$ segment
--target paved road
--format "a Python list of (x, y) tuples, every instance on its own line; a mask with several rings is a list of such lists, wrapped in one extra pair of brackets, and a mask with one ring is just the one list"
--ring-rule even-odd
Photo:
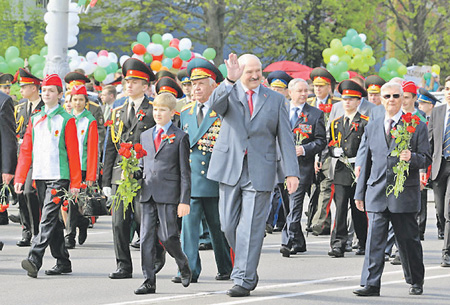
[[(15, 246), (15, 242), (20, 238), (20, 228), (16, 223), (0, 227), (0, 238), (6, 245), (0, 253), (0, 281), (2, 289), (0, 300), (1, 305), (39, 304), (54, 305), (89, 304), (184, 304), (244, 304), (248, 303), (265, 304), (392, 304), (450, 304), (450, 268), (440, 268), (440, 257), (442, 241), (436, 239), (437, 231), (435, 226), (434, 205), (430, 202), (426, 240), (423, 242), (426, 272), (424, 295), (415, 297), (407, 295), (409, 287), (404, 281), (401, 266), (386, 265), (382, 280), (381, 297), (363, 298), (354, 296), (351, 291), (358, 287), (363, 258), (348, 252), (344, 258), (331, 258), (327, 256), (329, 236), (307, 236), (307, 253), (284, 258), (279, 254), (280, 233), (275, 233), (266, 237), (259, 269), (260, 283), (248, 298), (229, 298), (224, 292), (232, 286), (232, 281), (219, 282), (214, 280), (216, 269), (214, 264), (212, 251), (201, 251), (203, 270), (198, 283), (186, 288), (169, 281), (176, 271), (175, 261), (168, 256), (166, 265), (157, 277), (157, 294), (153, 295), (136, 296), (133, 292), (143, 281), (138, 251), (132, 250), (135, 271), (132, 279), (112, 280), (107, 277), (108, 273), (115, 270), (115, 261), (113, 248), (110, 218), (105, 216), (99, 218), (99, 222), (90, 230), (86, 244), (70, 251), (74, 271), (71, 275), (55, 276), (45, 276), (44, 270), (52, 267), (55, 262), (48, 249), (44, 258), (44, 264), (37, 279), (27, 277), (25, 271), (20, 268), (20, 261), (26, 257), (28, 249)], [(9, 210), (15, 214), (14, 207)]]

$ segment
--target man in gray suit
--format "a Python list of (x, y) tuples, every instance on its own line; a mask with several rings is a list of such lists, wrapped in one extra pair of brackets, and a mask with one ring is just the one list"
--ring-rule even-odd
[[(419, 170), (427, 167), (430, 159), (426, 124), (420, 122), (412, 136), (409, 150), (403, 150), (398, 158), (391, 156), (391, 152), (397, 145), (391, 136), (390, 130), (396, 126), (403, 124), (401, 107), (403, 94), (401, 85), (394, 83), (388, 83), (382, 86), (381, 93), (386, 110), (385, 115), (370, 122), (365, 129), (366, 139), (366, 150), (363, 157), (361, 172), (358, 178), (355, 196), (355, 204), (361, 211), (366, 210), (368, 214), (369, 224), (364, 263), (361, 282), (364, 287), (353, 292), (358, 296), (379, 296), (381, 277), (384, 266), (384, 252), (386, 245), (389, 220), (391, 222), (395, 233), (400, 254), (402, 258), (402, 265), (406, 282), (412, 285), (409, 291), (410, 295), (418, 295), (423, 293), (424, 266), (422, 248), (419, 237), (419, 229), (416, 219), (416, 215), (420, 208), (420, 179)], [(404, 191), (396, 198), (394, 194), (386, 195), (386, 189), (388, 185), (393, 185), (395, 175), (393, 170), (399, 159), (410, 163), (409, 172), (404, 183)]]
[(278, 142), (286, 176), (286, 185), (289, 193), (296, 191), (299, 181), (299, 169), (284, 97), (280, 94), (262, 86), (262, 69), (260, 60), (256, 56), (249, 54), (242, 55), (238, 60), (236, 54), (230, 54), (226, 64), (228, 78), (213, 93), (210, 98), (211, 108), (223, 118), (220, 134), (213, 150), (207, 178), (219, 182), (219, 211), (222, 230), (235, 254), (234, 267), (231, 276), (235, 285), (226, 293), (232, 297), (248, 296), (258, 283), (257, 269), (264, 237), (265, 225), (270, 203), (270, 195), (275, 182), (277, 155), (276, 147)]

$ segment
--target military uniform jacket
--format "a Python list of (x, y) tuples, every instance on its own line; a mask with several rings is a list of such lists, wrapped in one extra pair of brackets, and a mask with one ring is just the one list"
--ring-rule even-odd
[[(342, 101), (342, 99), (334, 96), (330, 94), (329, 93), (327, 100), (327, 104), (334, 104), (340, 101)], [(317, 97), (315, 96), (307, 99), (307, 103), (312, 106), (317, 108), (318, 106), (316, 105)]]
[(184, 131), (189, 134), (190, 142), (190, 152), (191, 178), (192, 184), (191, 193), (191, 197), (219, 197), (218, 187), (218, 183), (207, 178), (207, 173), (213, 148), (220, 130), (220, 120), (217, 114), (209, 108), (202, 122), (198, 127), (197, 120), (197, 102), (192, 102), (183, 108), (181, 114), (181, 126)]
[(26, 132), (26, 129), (28, 125), (29, 120), (31, 116), (41, 111), (41, 109), (44, 105), (42, 98), (32, 113), (29, 113), (29, 103), (27, 99), (22, 99), (19, 103), (15, 108), (16, 129), (16, 133), (18, 137), (19, 141), (22, 140)]
[(10, 174), (14, 174), (17, 162), (17, 142), (15, 136), (14, 111), (12, 98), (2, 92), (0, 92), (0, 159), (1, 173)]
[(103, 113), (101, 106), (95, 102), (89, 100), (86, 106), (86, 109), (91, 112), (91, 113), (97, 122), (98, 136), (99, 141), (98, 142), (98, 151), (101, 152), (103, 148), (104, 144), (105, 137), (106, 131)]
[[(343, 149), (343, 155), (348, 158), (354, 168), (355, 158), (369, 118), (357, 112), (354, 117), (349, 126), (350, 126), (349, 130), (345, 131), (344, 124), (345, 116), (341, 116), (333, 121), (330, 126), (330, 137), (331, 141), (338, 141), (337, 147)], [(351, 186), (354, 182), (351, 171), (348, 166), (339, 160), (337, 160), (334, 172), (334, 182), (335, 184)], [(336, 155), (332, 152), (336, 147), (334, 146), (329, 147), (331, 156), (335, 156)]]
[(124, 142), (139, 143), (141, 133), (151, 128), (156, 124), (153, 118), (153, 106), (146, 96), (142, 102), (139, 109), (136, 112), (136, 116), (129, 121), (128, 114), (128, 108), (129, 100), (127, 98), (124, 104), (112, 110), (111, 117), (112, 123), (110, 126), (110, 133), (106, 140), (105, 155), (103, 173), (103, 186), (110, 186), (121, 178), (121, 170), (118, 164), (122, 158), (118, 154), (120, 143)]

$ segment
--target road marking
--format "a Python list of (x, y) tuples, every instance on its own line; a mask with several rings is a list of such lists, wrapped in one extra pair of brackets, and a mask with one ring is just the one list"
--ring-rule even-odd
[[(263, 297), (247, 298), (242, 300), (222, 303), (216, 303), (222, 305), (240, 304), (257, 302), (274, 299), (289, 298), (289, 297), (323, 293), (325, 292), (355, 289), (361, 287), (358, 285), (356, 286), (350, 286), (319, 290), (290, 294), (284, 294), (267, 297)], [(225, 289), (224, 291), (203, 292), (199, 293), (170, 296), (151, 299), (147, 299), (135, 301), (131, 301), (105, 304), (106, 305), (124, 305), (147, 304), (157, 303), (159, 302), (186, 299), (193, 299), (199, 297), (203, 297), (226, 293)], [(350, 275), (348, 276), (332, 277), (328, 278), (313, 280), (289, 283), (282, 284), (261, 286), (256, 288), (256, 291), (277, 289), (284, 288), (329, 282), (344, 281), (359, 279), (361, 275)], [(425, 277), (426, 280), (450, 277), (450, 273), (445, 275), (441, 275)], [(405, 283), (404, 278), (403, 280), (384, 282), (381, 286), (400, 283)], [(399, 273), (403, 273), (403, 270), (384, 272), (383, 275), (390, 275)], [(441, 269), (443, 268), (439, 266), (425, 267), (425, 271)]]

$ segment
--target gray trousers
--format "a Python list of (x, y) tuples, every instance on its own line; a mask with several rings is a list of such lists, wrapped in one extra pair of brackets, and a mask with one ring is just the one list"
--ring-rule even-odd
[(255, 288), (258, 282), (257, 267), (259, 263), (260, 256), (264, 237), (266, 220), (270, 206), (270, 191), (256, 191), (251, 183), (248, 172), (248, 165), (246, 157), (244, 160), (241, 176), (236, 185), (232, 186), (221, 183), (219, 185), (219, 211), (221, 227), (230, 246), (234, 250), (235, 256), (234, 267), (231, 276), (235, 284), (251, 290)]

